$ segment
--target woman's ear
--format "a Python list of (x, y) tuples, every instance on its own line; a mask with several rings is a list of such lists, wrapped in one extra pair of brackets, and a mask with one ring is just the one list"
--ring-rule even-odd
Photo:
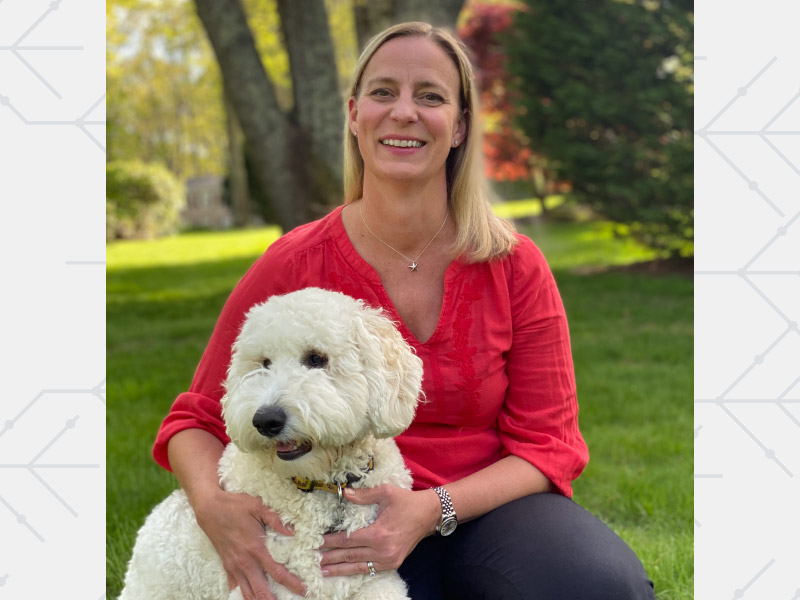
[(358, 111), (356, 99), (355, 97), (351, 97), (348, 102), (348, 116), (350, 130), (353, 135), (357, 136), (358, 129), (357, 124), (357, 119)]
[(465, 140), (468, 133), (468, 113), (467, 109), (464, 109), (460, 118), (457, 124), (456, 129), (454, 136), (454, 140), (458, 140), (458, 145), (462, 145)]

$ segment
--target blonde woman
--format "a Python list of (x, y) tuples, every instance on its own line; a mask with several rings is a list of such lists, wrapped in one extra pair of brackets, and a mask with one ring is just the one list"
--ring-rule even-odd
[(424, 400), (410, 429), (396, 439), (414, 479), (413, 491), (387, 487), (349, 491), (349, 502), (378, 504), (378, 521), (348, 537), (342, 533), (326, 535), (321, 569), (329, 577), (399, 568), (415, 600), (450, 598), (653, 598), (652, 584), (632, 551), (604, 525), (570, 500), (572, 482), (584, 468), (589, 456), (578, 426), (578, 409), (566, 317), (551, 271), (535, 245), (492, 214), (483, 174), (472, 68), (461, 44), (449, 33), (422, 23), (405, 23), (383, 31), (368, 44), (359, 60), (348, 104), (345, 143), (345, 203), (326, 217), (283, 235), (252, 267), (230, 296), (188, 392), (180, 395), (163, 424), (153, 452), (158, 463), (173, 471), (189, 496), (199, 522), (221, 556), (232, 588), (240, 585), (245, 598), (271, 598), (263, 573), (302, 595), (303, 584), (269, 556), (261, 539), (264, 526), (285, 531), (274, 513), (251, 497), (224, 492), (217, 482), (216, 465), (226, 442), (219, 402), (233, 342), (248, 307), (271, 296), (310, 286), (337, 290), (385, 309), (424, 362)]

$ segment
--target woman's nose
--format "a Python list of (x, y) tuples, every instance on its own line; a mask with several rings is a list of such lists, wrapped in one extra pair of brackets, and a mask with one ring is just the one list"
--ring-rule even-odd
[(410, 95), (401, 94), (394, 103), (392, 109), (391, 118), (397, 122), (404, 123), (415, 122), (417, 119), (417, 114), (416, 105), (413, 99)]

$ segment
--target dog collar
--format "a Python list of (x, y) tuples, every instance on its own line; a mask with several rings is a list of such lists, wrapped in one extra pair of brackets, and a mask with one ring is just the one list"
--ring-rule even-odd
[(351, 486), (362, 479), (365, 474), (373, 470), (374, 466), (374, 458), (370, 455), (367, 466), (362, 469), (362, 474), (347, 473), (345, 481), (341, 483), (335, 482), (330, 482), (299, 477), (292, 477), (291, 480), (298, 489), (306, 493), (310, 493), (316, 490), (326, 491), (337, 495), (340, 502), (343, 500), (343, 491), (346, 487)]

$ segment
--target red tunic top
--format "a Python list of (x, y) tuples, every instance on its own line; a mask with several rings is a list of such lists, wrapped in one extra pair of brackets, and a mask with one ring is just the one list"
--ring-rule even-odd
[(415, 490), (461, 479), (512, 453), (534, 464), (566, 496), (572, 495), (571, 484), (588, 462), (588, 452), (578, 428), (578, 408), (566, 317), (556, 284), (540, 250), (524, 235), (508, 258), (472, 265), (456, 259), (445, 272), (443, 305), (437, 327), (428, 341), (419, 343), (403, 323), (381, 283), (378, 273), (355, 251), (343, 226), (340, 207), (323, 219), (295, 229), (272, 244), (243, 277), (227, 301), (188, 392), (179, 394), (161, 427), (153, 450), (156, 462), (168, 469), (167, 444), (172, 435), (187, 428), (205, 429), (227, 444), (220, 403), (232, 346), (249, 307), (272, 296), (311, 286), (339, 291), (385, 310), (424, 363), (423, 387), (427, 401), (419, 405), (413, 424), (396, 440), (414, 479)]

